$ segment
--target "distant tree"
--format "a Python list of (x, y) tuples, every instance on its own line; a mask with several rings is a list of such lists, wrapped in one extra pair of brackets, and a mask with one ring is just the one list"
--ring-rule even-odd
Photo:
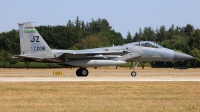
[(75, 26), (77, 30), (80, 30), (81, 28), (81, 20), (80, 22), (78, 15), (75, 22)]
[(183, 28), (184, 30), (185, 35), (188, 35), (189, 36), (191, 32), (195, 31), (194, 30), (194, 27), (192, 25), (188, 24), (187, 23), (186, 27)]
[(143, 31), (143, 40), (154, 41), (156, 41), (156, 37), (157, 38), (154, 32), (153, 28), (149, 27), (145, 27)]
[(114, 44), (115, 45), (121, 45), (125, 43), (123, 38), (121, 34), (121, 33), (116, 32), (113, 30), (109, 30), (111, 31), (104, 31), (97, 33), (99, 34), (96, 34), (92, 35), (98, 38), (99, 37), (104, 37), (108, 38), (108, 40), (111, 46), (112, 45)]
[(108, 38), (104, 37), (97, 37), (93, 36), (89, 36), (87, 37), (86, 37), (82, 39), (81, 40), (80, 42), (75, 45), (76, 48), (81, 49), (82, 49), (97, 48), (107, 46), (111, 45), (110, 44), (108, 40)]
[(196, 49), (194, 48), (200, 49), (200, 29), (196, 29), (196, 30), (190, 33), (189, 42), (189, 46), (191, 46), (191, 49)]
[(200, 63), (200, 50), (196, 48), (192, 50), (191, 50), (190, 54), (194, 57), (194, 67), (196, 70), (196, 66), (199, 61)]
[(140, 38), (138, 33), (136, 32), (134, 36), (133, 37), (133, 42), (135, 42), (139, 40), (139, 38)]
[(9, 62), (11, 57), (11, 53), (5, 50), (0, 50), (0, 64), (4, 69), (9, 66), (10, 62)]
[(166, 30), (165, 26), (161, 26), (159, 30), (158, 28), (156, 31), (157, 37), (157, 41), (161, 42), (160, 43), (165, 40), (168, 39), (169, 36), (167, 31)]
[(133, 42), (132, 36), (130, 32), (128, 30), (128, 33), (126, 39), (126, 43), (130, 43)]
[(98, 19), (99, 26), (100, 28), (100, 32), (103, 31), (109, 31), (113, 28), (109, 25), (109, 22), (105, 19)]
[(169, 37), (167, 38), (172, 39), (172, 36), (176, 35), (175, 34), (175, 29), (173, 23), (172, 25), (169, 29), (168, 31), (169, 33)]
[(78, 50), (75, 46), (71, 46), (68, 50)]
[(133, 35), (133, 39), (134, 43), (136, 41), (143, 41), (142, 36), (143, 36), (143, 32), (141, 28), (139, 28), (139, 32), (136, 32), (134, 36)]

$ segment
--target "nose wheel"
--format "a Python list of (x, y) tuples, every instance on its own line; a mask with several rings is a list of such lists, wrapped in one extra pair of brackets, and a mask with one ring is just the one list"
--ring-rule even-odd
[(134, 71), (132, 71), (131, 74), (132, 77), (134, 77), (138, 74)]
[(85, 77), (88, 76), (89, 73), (87, 69), (85, 68), (79, 68), (78, 70), (77, 68), (76, 75), (80, 77), (81, 75), (81, 77)]

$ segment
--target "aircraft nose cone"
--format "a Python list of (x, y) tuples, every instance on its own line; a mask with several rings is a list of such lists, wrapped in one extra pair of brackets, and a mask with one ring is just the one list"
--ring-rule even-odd
[(193, 56), (183, 53), (175, 51), (174, 52), (174, 60), (177, 61), (189, 60), (195, 58)]

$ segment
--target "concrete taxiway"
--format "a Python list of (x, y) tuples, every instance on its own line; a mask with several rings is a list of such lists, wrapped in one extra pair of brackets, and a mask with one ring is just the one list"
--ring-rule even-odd
[(109, 82), (109, 81), (113, 82), (114, 81), (118, 82), (125, 81), (130, 81), (134, 82), (147, 81), (153, 82), (154, 81), (161, 82), (166, 81), (164, 82), (169, 81), (200, 81), (200, 77), (199, 76), (193, 77), (182, 77), (164, 76), (141, 76), (139, 77), (0, 77), (0, 82), (84, 82), (91, 81), (91, 82), (95, 81), (99, 82), (101, 81), (105, 81)]

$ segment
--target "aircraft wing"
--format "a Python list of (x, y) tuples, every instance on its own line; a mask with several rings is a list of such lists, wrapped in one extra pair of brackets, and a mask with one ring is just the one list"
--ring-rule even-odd
[(126, 50), (110, 49), (87, 49), (85, 50), (73, 50), (61, 51), (62, 53), (69, 54), (79, 55), (80, 54), (90, 55), (95, 54), (108, 54), (106, 55), (113, 54), (119, 54), (126, 53), (130, 52)]
[(86, 55), (86, 57), (97, 58), (103, 58), (114, 57), (120, 60), (131, 60), (133, 59), (141, 56), (141, 54), (137, 53), (133, 53), (127, 50), (111, 49), (88, 49), (84, 50), (72, 50), (62, 51), (59, 53), (63, 52), (62, 53), (67, 55), (67, 54), (76, 56), (81, 55)]

